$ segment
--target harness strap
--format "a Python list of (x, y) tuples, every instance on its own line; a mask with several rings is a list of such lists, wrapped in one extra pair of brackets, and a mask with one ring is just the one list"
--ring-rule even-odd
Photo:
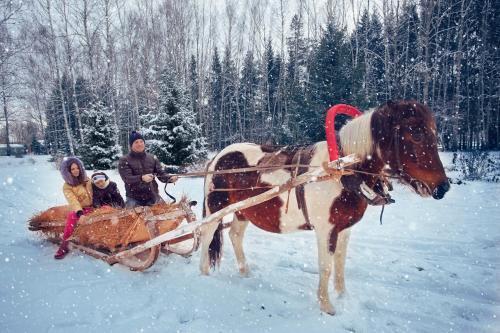
[(400, 158), (399, 145), (399, 133), (400, 127), (399, 125), (395, 127), (394, 138), (393, 137), (394, 143), (395, 152), (397, 164), (397, 171), (399, 174), (403, 174), (403, 170)]
[[(298, 166), (300, 163), (300, 159), (301, 155), (300, 154), (300, 150), (296, 153), (298, 154), (298, 158), (297, 165), (296, 167), (292, 178), (295, 179), (298, 173)], [(287, 201), (286, 203), (285, 214), (289, 213), (288, 212), (289, 201), (291, 189), (289, 189), (287, 193)]]
[[(304, 148), (299, 150), (294, 157), (293, 161), (297, 160), (297, 165), (295, 174), (294, 178), (308, 171), (310, 161), (311, 160), (315, 149), (311, 146)], [(305, 196), (305, 192), (304, 183), (295, 188), (295, 191), (298, 209), (302, 211), (304, 218), (305, 222), (304, 228), (312, 230), (314, 228), (310, 222)], [(306, 167), (299, 167), (301, 164), (301, 162), (308, 166)], [(302, 159), (303, 156), (306, 159)]]

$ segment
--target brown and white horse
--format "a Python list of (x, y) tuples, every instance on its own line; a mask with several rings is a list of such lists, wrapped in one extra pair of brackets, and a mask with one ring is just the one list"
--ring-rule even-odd
[[(367, 200), (355, 191), (344, 188), (341, 182), (329, 180), (310, 183), (292, 190), (268, 201), (235, 213), (229, 232), (241, 275), (246, 276), (249, 272), (242, 245), (245, 230), (249, 221), (261, 229), (276, 233), (286, 233), (294, 231), (314, 229), (317, 240), (320, 279), (317, 294), (321, 310), (333, 315), (335, 311), (329, 299), (328, 285), (333, 263), (335, 270), (335, 289), (339, 294), (345, 291), (344, 270), (350, 227), (361, 219), (367, 207)], [(367, 112), (346, 124), (339, 133), (343, 155), (356, 154), (363, 159), (355, 169), (368, 173), (358, 174), (369, 187), (374, 187), (382, 174), (389, 174), (396, 177), (401, 183), (408, 185), (423, 197), (443, 198), (450, 186), (438, 154), (435, 122), (428, 107), (413, 101), (387, 102), (375, 111)], [(308, 147), (283, 147), (279, 148), (246, 143), (233, 144), (222, 150), (210, 163), (208, 171), (257, 166), (291, 165), (297, 163), (318, 166), (330, 159), (326, 142), (319, 142)], [(278, 170), (208, 175), (205, 180), (205, 214), (213, 213), (229, 205), (266, 191), (270, 185), (282, 184), (295, 175), (295, 168), (286, 167)], [(209, 268), (219, 262), (222, 243), (222, 229), (218, 223), (204, 225), (201, 231), (201, 241), (202, 247), (200, 267), (202, 274), (209, 274)], [(299, 168), (299, 173), (306, 172), (307, 167)]]

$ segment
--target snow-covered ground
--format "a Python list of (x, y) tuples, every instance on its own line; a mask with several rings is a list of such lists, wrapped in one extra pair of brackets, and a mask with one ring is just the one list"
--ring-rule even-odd
[[(311, 231), (279, 236), (264, 232), (251, 225), (248, 229), (244, 244), (252, 273), (249, 278), (240, 278), (237, 272), (234, 255), (226, 234), (225, 257), (220, 268), (207, 277), (199, 275), (199, 252), (188, 259), (177, 256), (162, 256), (153, 267), (144, 273), (132, 272), (120, 265), (112, 266), (74, 251), (62, 261), (53, 260), (55, 246), (38, 238), (26, 228), (26, 220), (35, 213), (51, 206), (66, 203), (61, 191), (62, 180), (54, 166), (42, 156), (19, 159), (0, 157), (0, 332), (305, 332), (500, 332), (500, 184), (473, 182), (453, 187), (443, 200), (423, 199), (406, 189), (397, 187), (393, 195), (397, 204), (386, 207), (383, 226), (378, 221), (380, 209), (369, 208), (363, 220), (353, 228), (346, 266), (347, 295), (339, 299), (331, 293), (338, 315), (330, 316), (320, 313), (316, 300), (318, 274), (315, 237)], [(202, 179), (183, 179), (171, 190), (178, 195), (185, 193), (202, 203)], [(109, 173), (123, 191), (123, 186), (115, 171)], [(448, 163), (450, 156), (445, 154), (444, 158)]]

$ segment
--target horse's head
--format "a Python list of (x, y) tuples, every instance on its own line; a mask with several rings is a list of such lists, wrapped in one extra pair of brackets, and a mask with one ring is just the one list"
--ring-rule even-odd
[(398, 175), (403, 183), (409, 185), (421, 196), (431, 196), (436, 199), (442, 199), (450, 187), (449, 182), (438, 154), (437, 144), (436, 125), (433, 117), (428, 107), (414, 101), (401, 101), (395, 102), (391, 101), (381, 107), (373, 113), (371, 125), (373, 138), (378, 153), (384, 162), (394, 174)]

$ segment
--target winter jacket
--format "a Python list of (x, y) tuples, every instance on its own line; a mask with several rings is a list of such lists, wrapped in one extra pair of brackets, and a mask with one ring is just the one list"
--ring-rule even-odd
[[(74, 211), (82, 210), (83, 207), (92, 207), (92, 185), (86, 174), (86, 172), (82, 162), (77, 157), (70, 157), (63, 160), (60, 170), (62, 176), (65, 182), (63, 186), (63, 192), (69, 204)], [(80, 170), (80, 173), (78, 177), (73, 177), (69, 169), (72, 164), (77, 164)]]
[(92, 184), (93, 204), (93, 208), (98, 208), (106, 205), (114, 207), (122, 208), (125, 206), (124, 201), (119, 191), (116, 183), (108, 180), (106, 180), (107, 184), (106, 188), (102, 189), (98, 187), (94, 184)]
[(81, 210), (85, 207), (92, 207), (92, 192), (91, 183), (88, 179), (84, 183), (76, 186), (69, 185), (68, 183), (64, 183), (63, 188), (63, 193), (72, 209), (72, 210), (77, 211)]
[(153, 174), (162, 182), (167, 183), (170, 177), (163, 169), (158, 159), (149, 153), (138, 153), (131, 151), (130, 153), (120, 158), (118, 166), (119, 173), (125, 184), (126, 196), (141, 202), (145, 202), (159, 197), (158, 185), (155, 179), (151, 183), (147, 183), (142, 180), (142, 176), (146, 174)]

